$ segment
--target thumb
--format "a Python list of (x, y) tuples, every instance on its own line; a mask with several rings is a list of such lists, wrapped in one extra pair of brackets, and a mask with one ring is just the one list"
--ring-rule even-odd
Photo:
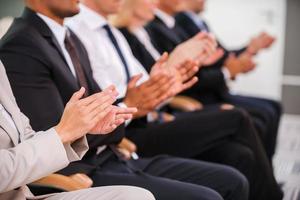
[(73, 94), (69, 101), (70, 102), (75, 102), (81, 99), (83, 96), (86, 90), (84, 87), (81, 87), (80, 90), (79, 90)]
[(133, 76), (130, 81), (129, 80), (128, 87), (129, 89), (132, 88), (136, 87), (137, 82), (142, 78), (143, 74), (139, 74), (134, 76)]
[(167, 52), (164, 52), (160, 58), (158, 59), (157, 63), (161, 64), (167, 61), (169, 56)]

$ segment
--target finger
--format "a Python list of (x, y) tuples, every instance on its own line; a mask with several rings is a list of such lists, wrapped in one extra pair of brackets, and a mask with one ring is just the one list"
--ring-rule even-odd
[[(174, 79), (172, 80), (171, 80), (163, 84), (159, 85), (160, 86), (156, 88), (152, 91), (148, 93), (150, 95), (147, 97), (147, 101), (148, 100), (160, 99), (160, 97), (167, 96), (165, 95), (170, 93), (170, 89), (172, 88), (172, 85), (174, 85), (176, 81)], [(165, 100), (164, 98), (163, 100)]]
[(183, 84), (182, 88), (182, 92), (183, 91), (190, 88), (195, 84), (198, 82), (198, 78), (197, 77), (193, 77), (192, 79), (187, 82)]
[(136, 87), (137, 82), (141, 79), (143, 75), (142, 74), (138, 74), (138, 75), (133, 76), (129, 82), (128, 85), (128, 89), (132, 89), (132, 88)]
[(151, 77), (147, 81), (140, 85), (142, 89), (143, 88), (150, 88), (154, 85), (161, 84), (165, 82), (168, 82), (166, 81), (170, 78), (164, 74), (160, 74), (162, 73), (158, 74), (157, 74)]
[(90, 113), (89, 114), (89, 119), (92, 120), (96, 118), (98, 119), (98, 121), (102, 120), (102, 117), (103, 119), (106, 115), (114, 110), (112, 107), (113, 106), (102, 106), (106, 108), (98, 108), (93, 111)]
[(173, 84), (175, 84), (176, 80), (174, 77), (164, 77), (145, 89), (147, 89), (144, 92), (153, 96), (156, 96), (157, 93), (162, 93), (167, 91), (172, 85)]
[(101, 92), (108, 94), (109, 94), (114, 97), (117, 97), (118, 96), (118, 92), (115, 86), (113, 85), (112, 85), (108, 87)]
[(165, 63), (168, 59), (169, 56), (167, 52), (164, 52), (160, 58), (159, 58), (157, 62), (160, 63)]
[(116, 114), (133, 114), (137, 112), (137, 108), (131, 107), (126, 108), (118, 107), (116, 105)]
[(116, 97), (112, 97), (111, 95), (106, 92), (99, 92), (101, 93), (97, 93), (85, 98), (81, 100), (80, 100), (79, 104), (82, 105), (87, 106), (95, 102), (96, 100), (96, 104), (99, 100), (103, 99), (105, 100), (110, 99), (114, 101), (116, 100)]
[(150, 78), (148, 82), (145, 84), (145, 88), (149, 90), (154, 90), (161, 85), (165, 84), (166, 83), (171, 80), (174, 76), (171, 74), (159, 73), (161, 74), (158, 74)]
[(71, 103), (75, 102), (81, 99), (85, 93), (85, 88), (83, 87), (81, 87), (80, 90), (79, 90), (73, 94), (69, 101)]
[(184, 82), (190, 79), (199, 71), (199, 67), (198, 66), (194, 66), (183, 76), (182, 77), (182, 81)]
[(96, 134), (106, 134), (112, 131), (110, 129), (111, 124), (113, 124), (115, 120), (115, 113), (114, 111), (110, 111), (110, 112), (103, 116), (104, 113), (101, 113), (94, 118), (93, 117), (92, 123), (96, 123), (96, 125), (92, 128), (96, 130)]
[(153, 67), (155, 67), (163, 65), (165, 62), (166, 64), (166, 62), (168, 59), (168, 53), (166, 52), (164, 52), (161, 56), (156, 62)]
[(116, 120), (118, 120), (122, 119), (126, 121), (132, 119), (133, 115), (131, 114), (117, 114), (116, 116)]
[(99, 99), (90, 104), (85, 108), (85, 112), (88, 113), (100, 112), (106, 108), (110, 106), (114, 103), (115, 99), (113, 99), (108, 96), (107, 97)]

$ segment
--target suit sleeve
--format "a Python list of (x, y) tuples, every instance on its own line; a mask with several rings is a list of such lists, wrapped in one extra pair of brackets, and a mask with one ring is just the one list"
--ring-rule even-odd
[[(71, 143), (64, 144), (64, 148), (69, 162), (77, 161), (81, 159), (83, 159), (82, 158), (88, 150), (88, 145), (86, 137), (85, 136)], [(34, 137), (36, 133), (31, 127), (29, 123), (29, 119), (22, 113), (21, 112), (22, 121), (24, 125), (25, 129), (24, 130), (24, 139), (27, 140), (28, 140)]]
[[(48, 131), (38, 132), (33, 131), (26, 116), (20, 112), (21, 118), (23, 124), (24, 130), (22, 130), (24, 134), (24, 140), (16, 146), (12, 148), (0, 150), (0, 156), (1, 160), (0, 165), (0, 193), (8, 191), (19, 187), (43, 177), (48, 175), (65, 167), (72, 161), (80, 159), (87, 150), (87, 145), (85, 137), (71, 144), (63, 145), (54, 128), (49, 129)], [(2, 81), (8, 97), (15, 105), (16, 103), (7, 78), (4, 71), (1, 65)], [(16, 111), (18, 111), (17, 104), (16, 106)]]
[(221, 91), (228, 86), (226, 86), (226, 80), (225, 82), (224, 76), (221, 69), (220, 68), (210, 67), (206, 67), (201, 69), (200, 70), (197, 74), (199, 81), (194, 87), (196, 87), (198, 91), (210, 90), (211, 91)]
[(69, 160), (65, 148), (61, 142), (59, 137), (53, 128), (45, 132), (40, 132), (35, 134), (29, 139), (24, 141), (13, 148), (7, 149), (1, 149), (0, 152), (1, 161), (0, 164), (0, 180), (1, 178), (0, 187), (0, 193), (6, 192), (32, 182), (38, 179), (48, 175), (65, 167), (69, 164)]

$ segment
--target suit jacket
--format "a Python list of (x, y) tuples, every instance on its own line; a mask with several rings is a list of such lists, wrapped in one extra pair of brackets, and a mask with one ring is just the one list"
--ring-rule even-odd
[(189, 37), (181, 27), (176, 24), (174, 28), (172, 29), (168, 28), (163, 22), (162, 20), (157, 17), (155, 17), (155, 19), (148, 24), (147, 24), (145, 28), (150, 36), (151, 40), (151, 41), (155, 47), (161, 54), (165, 52), (170, 52), (179, 44), (184, 41), (188, 39)]
[(135, 57), (142, 65), (146, 70), (149, 74), (150, 72), (152, 67), (155, 63), (155, 60), (145, 47), (134, 34), (133, 34), (126, 28), (119, 28), (119, 29), (126, 39)]
[(34, 132), (30, 125), (27, 117), (22, 113), (18, 107), (14, 97), (3, 66), (0, 61), (0, 102), (12, 117), (17, 129), (13, 128), (6, 119), (0, 115), (0, 155), (1, 159), (0, 166), (0, 199), (24, 199), (32, 195), (25, 185), (65, 167), (69, 164), (69, 162), (81, 159), (88, 148), (86, 139), (82, 138), (71, 145), (63, 145), (61, 142), (59, 137), (53, 128), (43, 132)]
[[(72, 74), (63, 55), (59, 45), (50, 29), (32, 10), (25, 8), (23, 15), (19, 18), (15, 19), (12, 25), (0, 42), (0, 58), (4, 64), (15, 95), (18, 103), (21, 109), (30, 119), (34, 129), (45, 130), (57, 124), (63, 112), (64, 107), (74, 92), (79, 89), (79, 83)], [(84, 159), (89, 156), (94, 156), (98, 146), (109, 144), (118, 143), (124, 135), (123, 127), (119, 127), (114, 133), (104, 136), (95, 136), (89, 135), (88, 140), (90, 148)], [(82, 65), (87, 79), (90, 90), (90, 94), (101, 91), (97, 84), (93, 79), (92, 72), (86, 50), (76, 36), (71, 32)], [(77, 168), (77, 169), (88, 168), (86, 165)], [(81, 173), (86, 171), (77, 171)]]

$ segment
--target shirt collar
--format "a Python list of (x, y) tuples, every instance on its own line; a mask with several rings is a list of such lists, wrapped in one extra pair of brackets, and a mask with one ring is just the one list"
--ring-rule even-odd
[(203, 22), (198, 14), (194, 12), (190, 11), (185, 11), (184, 14), (186, 14), (189, 18), (193, 20), (195, 24), (200, 25), (198, 24), (203, 24)]
[(174, 17), (158, 9), (155, 10), (155, 14), (161, 21), (162, 19), (162, 21), (168, 28), (173, 29), (175, 26), (175, 21)]
[(103, 26), (108, 24), (108, 22), (104, 17), (86, 6), (82, 4), (80, 4), (80, 11), (79, 15), (80, 15), (82, 20), (86, 23), (89, 28), (93, 30), (100, 28), (104, 27)]
[(48, 26), (56, 38), (57, 40), (60, 44), (64, 44), (65, 37), (67, 32), (67, 28), (66, 27), (61, 25), (52, 19), (40, 13), (37, 13), (37, 14)]

